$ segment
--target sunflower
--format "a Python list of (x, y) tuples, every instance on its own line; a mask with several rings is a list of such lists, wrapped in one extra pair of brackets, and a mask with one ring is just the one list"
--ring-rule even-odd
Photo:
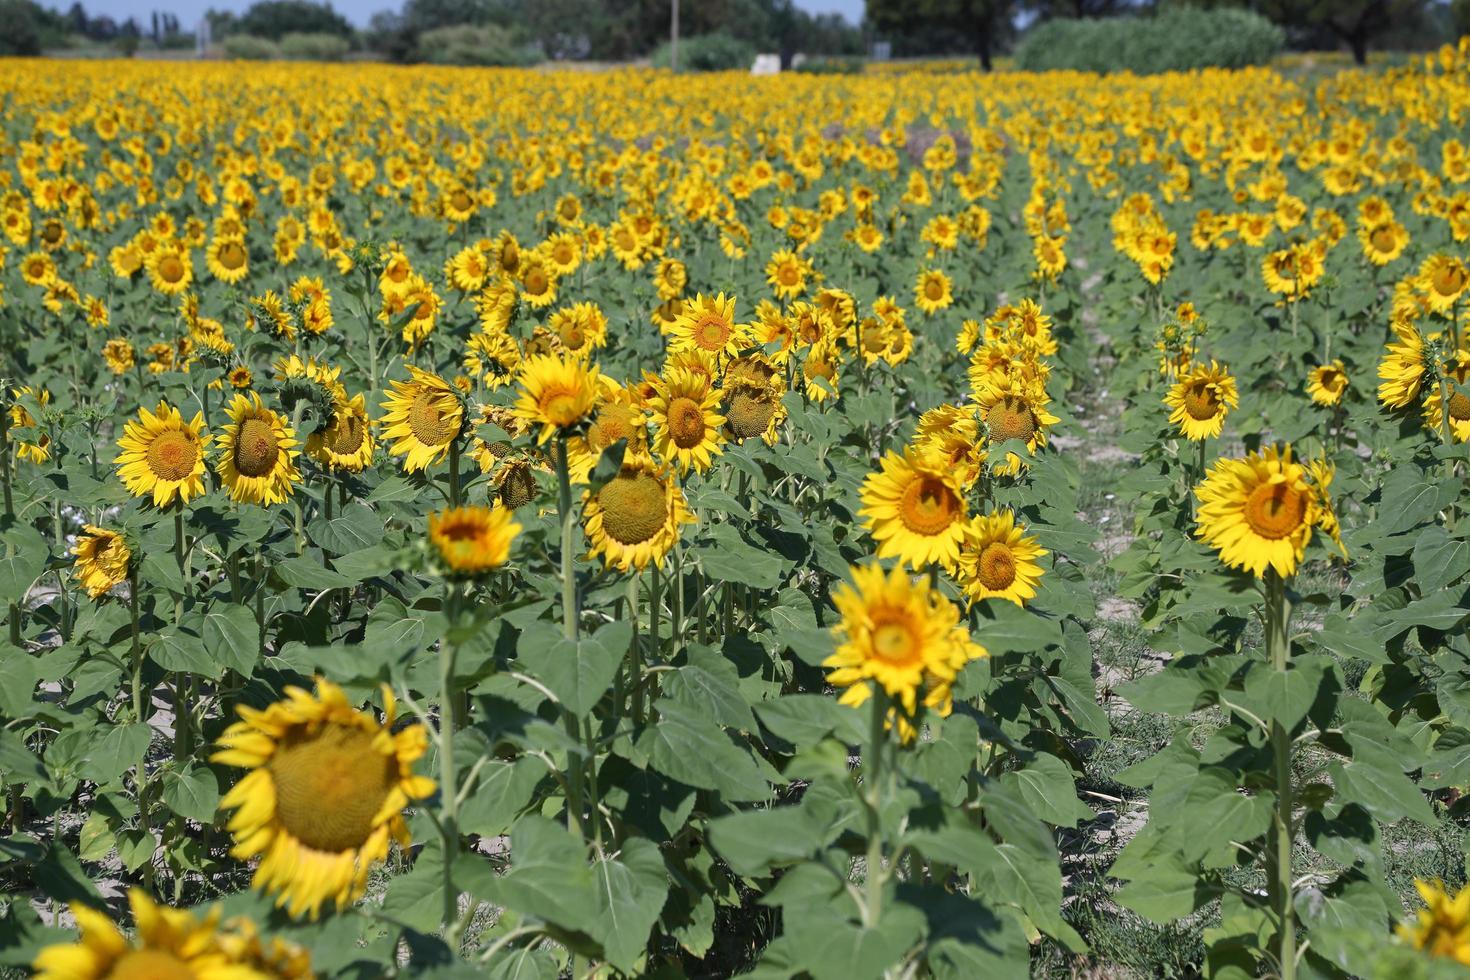
[(115, 461), (119, 475), (129, 492), (138, 497), (151, 496), (155, 507), (167, 506), (177, 499), (184, 503), (204, 492), (204, 452), (211, 438), (204, 430), (203, 416), (198, 412), (189, 423), (184, 421), (180, 412), (162, 401), (153, 412), (140, 407), (138, 419), (126, 422), (123, 436), (117, 442), (122, 451)]
[(466, 506), (429, 514), (427, 536), (440, 563), (451, 577), (473, 578), (503, 566), (509, 558), (511, 543), (522, 527), (513, 521), (511, 510), (504, 508), (491, 509), (477, 506)]
[(38, 286), (47, 286), (57, 277), (56, 265), (50, 256), (44, 253), (32, 253), (21, 261), (20, 268), (23, 280), (29, 285)]
[(198, 918), (190, 911), (158, 906), (142, 889), (132, 888), (127, 895), (136, 927), (134, 937), (126, 937), (112, 921), (96, 909), (78, 902), (70, 906), (80, 931), (80, 942), (48, 945), (38, 953), (32, 965), (37, 980), (172, 980), (183, 977), (195, 980), (245, 980), (262, 976), (241, 965), (239, 959), (227, 952), (217, 931), (219, 912), (215, 909)]
[(750, 344), (749, 327), (735, 324), (735, 299), (721, 293), (714, 297), (706, 297), (698, 293), (693, 300), (686, 300), (672, 328), (675, 350), (696, 350), (733, 357)]
[(606, 565), (625, 571), (645, 569), (649, 564), (659, 564), (678, 541), (681, 525), (696, 521), (687, 506), (683, 493), (667, 466), (657, 463), (648, 454), (631, 450), (625, 454), (618, 474), (593, 493), (583, 492), (584, 529), (590, 544), (590, 555), (601, 555)]
[(1343, 361), (1336, 359), (1331, 364), (1314, 367), (1309, 373), (1307, 383), (1307, 392), (1313, 402), (1319, 405), (1332, 406), (1340, 404), (1349, 381)]
[(557, 277), (550, 264), (539, 256), (532, 254), (522, 265), (519, 272), (521, 298), (530, 307), (540, 309), (548, 306), (555, 302), (557, 295)]
[[(1011, 441), (1023, 442), (1028, 452), (1033, 454), (1046, 443), (1048, 427), (1060, 420), (1047, 411), (1048, 398), (1041, 384), (1018, 375), (1002, 377), (989, 386), (975, 391), (974, 398), (979, 416), (986, 424), (990, 446), (1000, 446)], [(1004, 461), (994, 464), (994, 469), (1000, 473), (1015, 474), (1025, 462), (1019, 454), (1008, 450)]]
[(688, 279), (687, 268), (680, 260), (669, 258), (663, 258), (655, 270), (653, 280), (660, 299), (666, 301), (683, 295)]
[(227, 411), (231, 421), (225, 427), (219, 441), (221, 451), (215, 469), (233, 501), (257, 503), (266, 506), (284, 502), (294, 492), (294, 484), (302, 480), (294, 462), (299, 453), (294, 431), (281, 415), (263, 406), (258, 393), (237, 393)]
[(1269, 447), (1244, 459), (1219, 459), (1195, 491), (1199, 501), (1197, 535), (1220, 553), (1221, 560), (1229, 567), (1243, 569), (1260, 578), (1268, 567), (1284, 578), (1291, 575), (1302, 558), (1314, 526), (1319, 522), (1322, 510), (1319, 490), (1308, 481), (1306, 468), (1292, 460), (1290, 448)]
[(1470, 286), (1470, 270), (1458, 259), (1441, 254), (1428, 257), (1421, 266), (1419, 273), (1421, 288), (1428, 301), (1430, 307), (1434, 312), (1443, 314), (1451, 311)]
[(392, 382), (391, 391), (383, 405), (386, 413), (381, 420), (384, 440), (390, 440), (389, 454), (405, 457), (402, 465), (408, 473), (422, 471), (447, 456), (453, 442), (460, 436), (464, 422), (464, 408), (454, 389), (437, 375), (407, 364), (410, 380)]
[(604, 392), (584, 435), (573, 435), (568, 441), (568, 453), (572, 483), (585, 483), (605, 450), (621, 440), (628, 440), (628, 451), (646, 451), (647, 436), (646, 429), (647, 419), (633, 389), (624, 387), (607, 378), (603, 378)]
[(809, 348), (802, 364), (802, 377), (807, 397), (818, 404), (840, 397), (839, 387), (841, 379), (840, 370), (840, 355), (835, 341), (829, 338), (823, 340)]
[(1365, 225), (1359, 228), (1358, 238), (1365, 257), (1375, 266), (1384, 266), (1400, 257), (1410, 241), (1410, 236), (1404, 226), (1390, 217), (1372, 225)]
[(919, 568), (935, 564), (954, 569), (965, 533), (967, 507), (957, 478), (945, 460), (910, 447), (901, 454), (890, 451), (882, 458), (880, 471), (869, 474), (864, 480), (859, 514), (877, 542), (877, 557), (896, 558), (901, 564)]
[(131, 343), (124, 338), (116, 337), (108, 339), (104, 344), (102, 354), (109, 369), (115, 374), (121, 375), (132, 369), (135, 361), (135, 352)]
[(149, 255), (146, 264), (152, 285), (157, 291), (166, 295), (177, 295), (188, 289), (193, 279), (193, 268), (188, 249), (173, 243), (162, 244)]
[[(959, 610), (923, 579), (914, 580), (899, 566), (886, 575), (879, 565), (853, 566), (851, 586), (844, 583), (834, 591), (833, 601), (841, 620), (832, 629), (839, 642), (835, 652), (823, 662), (829, 683), (845, 689), (838, 702), (855, 707), (866, 702), (879, 688), (896, 702), (906, 720), (916, 713), (922, 692), (922, 703), (946, 717), (951, 709), (951, 686), (968, 662), (988, 655), (984, 648), (974, 642), (959, 621)], [(913, 732), (910, 723), (898, 726), (907, 738)]]
[(954, 300), (951, 279), (941, 270), (921, 270), (915, 281), (915, 304), (927, 315), (932, 315), (952, 305)]
[(990, 598), (1006, 599), (1019, 605), (1036, 596), (1036, 585), (1044, 572), (1036, 560), (1049, 553), (1037, 545), (1036, 539), (1025, 534), (1025, 528), (1016, 524), (1013, 511), (1002, 509), (988, 515), (977, 515), (967, 526), (958, 564), (958, 579), (970, 602)]
[(545, 443), (558, 431), (572, 428), (587, 418), (596, 406), (600, 374), (598, 368), (580, 359), (547, 354), (530, 357), (521, 365), (520, 380), (521, 391), (514, 410), (515, 417), (530, 425), (542, 426), (537, 443)]
[(703, 474), (712, 465), (713, 457), (723, 452), (723, 436), (721, 429), (727, 419), (718, 413), (722, 395), (703, 378), (688, 370), (675, 368), (660, 382), (656, 395), (650, 405), (651, 421), (655, 429), (654, 446), (656, 453), (683, 474), (692, 469)]
[(117, 532), (87, 524), (70, 552), (76, 558), (73, 568), (73, 575), (93, 600), (97, 600), (126, 579), (132, 555), (123, 535)]
[(579, 356), (587, 356), (594, 350), (605, 346), (607, 341), (607, 317), (595, 303), (583, 302), (559, 310), (552, 314), (547, 322), (547, 326), (559, 338), (563, 350)]
[(1419, 910), (1415, 921), (1400, 923), (1397, 931), (1400, 938), (1410, 943), (1415, 949), (1424, 950), (1431, 956), (1449, 959), (1459, 964), (1470, 966), (1470, 886), (1463, 887), (1451, 897), (1442, 881), (1415, 880), (1415, 887), (1426, 907)]
[[(1433, 386), (1424, 401), (1423, 409), (1426, 426), (1435, 433), (1443, 433), (1446, 413), (1454, 442), (1470, 442), (1470, 397), (1467, 393), (1467, 384), (1470, 380), (1470, 352), (1462, 351), (1450, 360), (1446, 367), (1446, 379)], [(1443, 400), (1448, 395), (1448, 404)]]
[(1239, 404), (1235, 379), (1221, 366), (1212, 360), (1208, 366), (1201, 364), (1182, 372), (1165, 396), (1164, 404), (1172, 410), (1168, 421), (1178, 426), (1182, 435), (1189, 440), (1196, 441), (1220, 436), (1225, 416)]
[(412, 773), (413, 765), (429, 745), (425, 729), (416, 723), (394, 732), (395, 705), (390, 688), (383, 687), (386, 715), (381, 723), (374, 715), (355, 709), (338, 686), (319, 679), (315, 695), (292, 685), (285, 689), (286, 698), (262, 710), (240, 707), (241, 719), (224, 732), (210, 761), (251, 770), (221, 799), (220, 808), (235, 811), (227, 826), (236, 841), (231, 853), (240, 860), (261, 857), (252, 883), (293, 913), (315, 917), (329, 899), (342, 908), (363, 895), (371, 866), (387, 858), (390, 839), (406, 847), (410, 838), (401, 812), (408, 803), (434, 794), (435, 781)]
[(773, 254), (765, 269), (768, 283), (780, 299), (790, 299), (800, 295), (806, 291), (807, 278), (812, 272), (810, 264), (789, 250), (779, 250)]
[(1397, 340), (1388, 344), (1378, 368), (1378, 375), (1381, 381), (1378, 391), (1378, 399), (1390, 408), (1404, 408), (1416, 400), (1420, 393), (1427, 368), (1425, 341), (1412, 321), (1396, 318), (1391, 326)]
[(206, 264), (210, 272), (216, 279), (230, 284), (239, 283), (248, 273), (248, 251), (243, 240), (239, 238), (217, 238), (210, 245), (206, 252)]
[(306, 449), (309, 456), (326, 470), (358, 473), (371, 463), (375, 445), (366, 411), (364, 394), (360, 393), (348, 401), (339, 401), (334, 405), (332, 417), (326, 426), (312, 432), (307, 438)]
[(757, 352), (732, 360), (726, 369), (721, 390), (722, 410), (726, 417), (726, 434), (732, 441), (739, 442), (758, 436), (773, 446), (780, 426), (787, 414), (781, 399), (785, 391), (785, 385), (777, 368), (764, 354)]

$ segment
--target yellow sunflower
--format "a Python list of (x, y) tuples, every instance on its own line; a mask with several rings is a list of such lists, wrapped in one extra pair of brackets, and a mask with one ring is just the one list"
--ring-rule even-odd
[(440, 562), (450, 576), (473, 578), (500, 567), (508, 561), (511, 543), (522, 528), (514, 521), (511, 509), (464, 506), (428, 515), (427, 536)]
[(1270, 447), (1241, 459), (1219, 459), (1195, 491), (1199, 501), (1197, 535), (1220, 553), (1221, 560), (1229, 567), (1243, 569), (1260, 578), (1269, 567), (1284, 578), (1293, 574), (1322, 512), (1320, 491), (1308, 481), (1306, 468), (1292, 460), (1290, 447)]
[(36, 980), (253, 980), (259, 976), (226, 950), (218, 932), (218, 909), (197, 918), (192, 912), (157, 905), (143, 890), (133, 887), (127, 895), (135, 924), (135, 934), (129, 939), (105, 914), (85, 904), (73, 903), (70, 908), (80, 930), (80, 942), (48, 945), (37, 954), (33, 964)]
[[(1023, 442), (1032, 455), (1046, 444), (1048, 428), (1059, 420), (1047, 410), (1048, 400), (1043, 386), (1019, 377), (1005, 377), (974, 393), (978, 415), (987, 425), (989, 444), (1001, 449), (1009, 441)], [(997, 473), (1012, 474), (1018, 473), (1025, 461), (1018, 453), (1007, 450), (1005, 460), (991, 464)]]
[(674, 368), (662, 379), (650, 407), (651, 421), (655, 429), (654, 448), (659, 456), (685, 475), (691, 468), (703, 474), (712, 465), (713, 457), (723, 452), (724, 438), (721, 429), (727, 419), (718, 413), (722, 396), (719, 390), (711, 388), (707, 380), (688, 370)]
[(74, 557), (73, 574), (92, 600), (97, 600), (117, 585), (126, 580), (132, 555), (123, 535), (117, 532), (87, 524), (71, 550)]
[[(958, 609), (923, 579), (913, 579), (899, 566), (886, 575), (879, 565), (853, 566), (851, 586), (844, 583), (834, 591), (833, 601), (841, 620), (832, 629), (839, 642), (836, 651), (823, 662), (829, 683), (845, 689), (839, 703), (857, 707), (874, 695), (875, 685), (896, 702), (905, 716), (913, 717), (921, 701), (944, 717), (951, 711), (951, 688), (960, 671), (970, 661), (987, 656), (985, 649), (973, 641), (961, 623)], [(899, 725), (906, 736), (911, 730)]]
[(193, 268), (188, 249), (173, 243), (167, 243), (160, 246), (148, 256), (146, 266), (152, 285), (157, 291), (166, 295), (177, 295), (187, 290), (193, 279)]
[(811, 272), (810, 264), (789, 250), (780, 250), (773, 253), (766, 267), (767, 281), (779, 298), (788, 299), (798, 296), (806, 291), (807, 279)]
[(302, 479), (294, 461), (300, 454), (294, 431), (281, 415), (263, 406), (258, 393), (237, 394), (227, 410), (231, 420), (225, 427), (220, 440), (221, 452), (215, 468), (233, 501), (255, 503), (267, 506), (285, 501), (294, 491), (294, 485)]
[(954, 301), (951, 279), (941, 270), (934, 269), (921, 271), (916, 278), (915, 287), (915, 303), (925, 315), (932, 315), (950, 306)]
[(1313, 402), (1319, 405), (1332, 406), (1340, 404), (1349, 381), (1343, 361), (1336, 359), (1331, 364), (1314, 367), (1309, 373), (1307, 383), (1307, 392)]
[(954, 569), (965, 533), (967, 506), (956, 475), (943, 459), (908, 448), (901, 454), (891, 451), (881, 460), (881, 470), (868, 474), (862, 487), (860, 516), (877, 543), (877, 557), (896, 558), (900, 564), (920, 568), (935, 564)]
[[(1426, 426), (1435, 433), (1442, 433), (1447, 413), (1452, 438), (1456, 442), (1470, 441), (1470, 397), (1467, 393), (1467, 384), (1470, 380), (1470, 351), (1462, 351), (1452, 358), (1446, 369), (1447, 379), (1433, 385), (1424, 401), (1423, 412)], [(1448, 394), (1448, 404), (1443, 400)]]
[(1419, 910), (1414, 921), (1401, 923), (1397, 931), (1400, 938), (1432, 956), (1445, 958), (1470, 967), (1470, 886), (1463, 887), (1451, 897), (1442, 881), (1415, 880), (1415, 887), (1425, 904), (1425, 908)]
[(327, 425), (310, 433), (305, 444), (309, 456), (327, 470), (357, 473), (366, 468), (371, 462), (375, 446), (365, 405), (365, 396), (361, 392), (349, 401), (339, 401), (334, 405), (332, 417)]
[(1460, 259), (1437, 253), (1425, 260), (1419, 271), (1421, 289), (1433, 311), (1442, 314), (1450, 312), (1470, 287), (1470, 271)]
[(138, 497), (151, 496), (155, 507), (167, 506), (177, 499), (184, 503), (204, 492), (204, 452), (211, 438), (205, 431), (201, 412), (187, 423), (178, 410), (162, 401), (153, 412), (140, 407), (138, 420), (128, 420), (118, 444), (122, 451), (115, 461), (119, 475), (130, 493)]
[(585, 420), (595, 408), (598, 396), (600, 373), (598, 368), (580, 359), (547, 354), (530, 357), (522, 363), (520, 373), (520, 394), (514, 409), (514, 416), (529, 425), (542, 427), (537, 442), (545, 444), (557, 431), (569, 429)]
[(722, 408), (726, 418), (726, 434), (732, 441), (739, 442), (758, 436), (773, 446), (787, 413), (781, 398), (786, 389), (781, 374), (769, 358), (757, 351), (730, 362), (726, 369), (721, 390)]
[(217, 238), (210, 245), (206, 252), (206, 264), (211, 274), (217, 279), (230, 284), (239, 283), (248, 273), (248, 251), (242, 238)]
[(558, 310), (547, 320), (547, 326), (559, 338), (563, 351), (580, 356), (587, 356), (594, 350), (605, 346), (607, 341), (607, 318), (598, 306), (588, 301)]
[(988, 515), (978, 515), (968, 523), (958, 562), (958, 580), (971, 603), (981, 599), (1000, 598), (1022, 605), (1036, 595), (1036, 585), (1044, 571), (1036, 561), (1049, 553), (1038, 545), (1035, 538), (1025, 534), (1025, 528), (1016, 524), (1013, 511), (1002, 509)]
[(1388, 344), (1378, 368), (1378, 375), (1381, 381), (1378, 391), (1378, 399), (1390, 408), (1404, 408), (1416, 400), (1420, 393), (1427, 368), (1424, 338), (1412, 322), (1397, 318), (1391, 326), (1397, 340)]
[(1365, 256), (1374, 266), (1383, 266), (1399, 258), (1410, 241), (1410, 237), (1405, 227), (1390, 217), (1376, 224), (1360, 226), (1358, 233), (1358, 238)]
[(294, 914), (316, 917), (326, 901), (343, 908), (364, 894), (371, 865), (386, 859), (391, 839), (406, 847), (410, 837), (401, 811), (411, 802), (434, 794), (435, 781), (413, 774), (413, 764), (427, 749), (428, 737), (422, 725), (414, 724), (394, 732), (395, 706), (391, 690), (384, 686), (385, 720), (354, 708), (337, 685), (318, 679), (316, 695), (294, 686), (285, 688), (286, 698), (260, 710), (241, 706), (240, 719), (224, 732), (210, 761), (250, 770), (222, 799), (220, 808), (235, 811), (227, 826), (236, 841), (231, 853), (239, 859), (261, 858), (252, 883)]
[(625, 455), (618, 474), (594, 493), (583, 492), (584, 528), (593, 556), (600, 555), (607, 566), (626, 571), (643, 569), (652, 564), (659, 564), (679, 539), (681, 525), (696, 521), (689, 510), (682, 491), (667, 466), (657, 463), (647, 454), (630, 449)]
[(381, 421), (384, 440), (392, 441), (388, 451), (394, 456), (404, 456), (403, 465), (407, 472), (418, 472), (443, 459), (448, 453), (453, 442), (460, 436), (464, 422), (464, 408), (454, 389), (439, 376), (408, 364), (409, 381), (392, 381), (390, 394), (382, 406), (386, 411)]
[(1164, 404), (1172, 410), (1168, 420), (1177, 426), (1185, 438), (1196, 441), (1219, 436), (1223, 428), (1223, 422), (1229, 411), (1239, 405), (1235, 380), (1226, 369), (1212, 360), (1208, 366), (1200, 364), (1183, 371), (1165, 395)]
[(721, 293), (713, 298), (697, 294), (693, 300), (686, 300), (672, 329), (675, 350), (696, 350), (718, 355), (736, 356), (744, 347), (751, 345), (748, 327), (735, 323), (735, 299)]

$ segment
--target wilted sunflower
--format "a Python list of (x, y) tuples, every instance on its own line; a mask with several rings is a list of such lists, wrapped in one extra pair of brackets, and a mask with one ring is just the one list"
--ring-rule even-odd
[(691, 469), (703, 473), (712, 465), (713, 457), (723, 452), (723, 436), (721, 429), (727, 419), (718, 413), (721, 400), (721, 391), (712, 388), (708, 381), (688, 370), (674, 368), (660, 381), (656, 395), (649, 406), (652, 423), (655, 429), (654, 448), (658, 455), (684, 475)]
[(197, 918), (192, 912), (157, 905), (142, 889), (132, 888), (127, 895), (135, 924), (135, 934), (128, 938), (104, 913), (77, 901), (70, 908), (81, 932), (80, 942), (46, 945), (32, 962), (36, 980), (230, 980), (244, 980), (261, 976), (245, 967), (221, 945), (218, 927), (218, 909)]
[(438, 559), (448, 574), (454, 577), (476, 577), (500, 567), (509, 559), (510, 545), (522, 527), (512, 519), (512, 510), (504, 508), (493, 509), (476, 506), (464, 506), (430, 514), (428, 518), (427, 535)]
[(224, 428), (220, 441), (221, 450), (216, 469), (232, 500), (259, 504), (267, 506), (285, 501), (294, 492), (294, 484), (302, 479), (294, 463), (299, 451), (294, 431), (282, 416), (263, 405), (257, 393), (236, 394), (228, 410), (231, 421)]
[(426, 752), (429, 737), (418, 723), (394, 732), (395, 706), (391, 690), (383, 687), (386, 717), (381, 723), (374, 715), (355, 709), (338, 686), (319, 679), (315, 695), (292, 685), (285, 689), (286, 698), (262, 710), (240, 707), (241, 719), (224, 732), (210, 761), (251, 770), (221, 799), (220, 808), (235, 811), (227, 827), (236, 839), (231, 854), (241, 860), (261, 857), (252, 883), (294, 914), (316, 917), (325, 902), (344, 907), (364, 894), (371, 865), (386, 859), (391, 839), (406, 847), (410, 839), (401, 811), (410, 801), (429, 797), (435, 790), (434, 780), (412, 774), (413, 763)]
[(97, 600), (117, 585), (126, 580), (132, 555), (121, 533), (87, 524), (71, 550), (74, 557), (73, 575), (92, 600)]
[(920, 568), (938, 563), (951, 570), (955, 567), (965, 532), (967, 507), (957, 477), (944, 460), (909, 447), (901, 454), (890, 451), (882, 458), (880, 471), (871, 473), (865, 478), (861, 493), (862, 507), (859, 513), (877, 543), (877, 557), (896, 558), (900, 564)]
[(118, 444), (122, 451), (115, 461), (119, 475), (130, 493), (138, 497), (151, 496), (155, 507), (166, 507), (176, 499), (184, 502), (203, 493), (204, 452), (211, 438), (205, 433), (202, 413), (197, 413), (191, 421), (185, 422), (178, 410), (161, 401), (154, 412), (140, 407), (138, 420), (128, 420)]
[(1235, 380), (1224, 367), (1212, 360), (1208, 366), (1199, 364), (1183, 371), (1164, 397), (1164, 404), (1172, 410), (1169, 419), (1186, 439), (1196, 441), (1219, 436), (1223, 428), (1223, 422), (1229, 411), (1239, 405)]
[(348, 401), (339, 401), (334, 405), (332, 417), (327, 425), (310, 433), (306, 443), (306, 451), (317, 463), (327, 470), (357, 473), (366, 468), (371, 462), (375, 446), (365, 405), (365, 395), (360, 393)]
[(958, 580), (971, 602), (988, 598), (1001, 598), (1021, 605), (1036, 595), (1036, 585), (1044, 571), (1036, 561), (1049, 553), (1038, 545), (1035, 538), (1025, 534), (1025, 528), (1016, 524), (1013, 511), (1002, 509), (988, 515), (978, 515), (967, 524), (958, 563)]
[(592, 413), (597, 401), (600, 373), (598, 368), (580, 359), (547, 354), (530, 357), (522, 363), (520, 373), (521, 392), (514, 409), (514, 416), (529, 425), (542, 427), (537, 442), (544, 443), (559, 431), (569, 429), (583, 421)]
[(714, 297), (706, 297), (701, 294), (685, 302), (673, 327), (675, 349), (680, 350), (698, 350), (713, 354), (734, 356), (751, 343), (748, 328), (735, 323), (735, 299), (721, 293)]
[(1284, 578), (1293, 574), (1322, 512), (1320, 490), (1308, 481), (1306, 468), (1292, 460), (1290, 446), (1279, 450), (1274, 446), (1240, 459), (1219, 459), (1195, 490), (1199, 502), (1197, 535), (1220, 553), (1220, 559), (1229, 567), (1243, 569), (1260, 578), (1269, 567)]
[(925, 315), (932, 315), (952, 305), (954, 299), (952, 291), (952, 281), (942, 270), (933, 269), (921, 271), (916, 278), (915, 287), (915, 303)]
[(842, 584), (833, 593), (833, 602), (841, 618), (832, 630), (840, 642), (835, 652), (823, 662), (829, 683), (845, 689), (838, 701), (857, 707), (874, 695), (874, 684), (897, 703), (904, 715), (913, 717), (920, 700), (943, 716), (950, 714), (952, 684), (966, 663), (988, 655), (959, 622), (959, 611), (924, 579), (913, 579), (899, 566), (886, 576), (879, 564), (852, 567), (853, 584)]
[(1307, 392), (1313, 402), (1319, 405), (1332, 406), (1340, 404), (1349, 381), (1343, 361), (1336, 359), (1331, 364), (1314, 367), (1309, 373), (1307, 383)]
[(393, 381), (387, 401), (381, 406), (386, 410), (381, 422), (384, 439), (390, 441), (389, 452), (396, 456), (404, 456), (403, 465), (407, 472), (418, 472), (446, 457), (454, 440), (460, 436), (464, 421), (464, 408), (454, 389), (438, 376), (408, 364), (409, 381)]
[(656, 463), (648, 454), (630, 449), (624, 456), (618, 475), (593, 493), (584, 491), (584, 527), (590, 546), (590, 555), (601, 555), (606, 565), (626, 571), (644, 569), (650, 564), (659, 564), (679, 539), (681, 525), (694, 522), (681, 489), (666, 466)]
[(1418, 911), (1415, 920), (1401, 923), (1397, 930), (1399, 937), (1432, 956), (1446, 958), (1460, 964), (1470, 966), (1470, 886), (1463, 887), (1451, 897), (1442, 881), (1415, 880), (1415, 887), (1426, 906)]

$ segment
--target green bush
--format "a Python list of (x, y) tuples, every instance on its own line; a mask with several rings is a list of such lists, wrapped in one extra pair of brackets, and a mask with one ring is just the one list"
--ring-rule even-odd
[(861, 73), (864, 69), (864, 58), (855, 56), (820, 56), (808, 58), (794, 68), (796, 72), (816, 74), (854, 74)]
[(532, 64), (540, 60), (539, 54), (525, 45), (517, 43), (509, 31), (497, 24), (478, 25), (462, 24), (424, 31), (419, 36), (415, 60), (438, 64), (489, 66), (518, 66)]
[(350, 49), (350, 44), (347, 39), (333, 34), (323, 33), (288, 33), (282, 37), (279, 43), (280, 52), (285, 57), (293, 60), (314, 61), (340, 61)]
[[(682, 71), (717, 71), (750, 68), (757, 52), (750, 44), (723, 32), (716, 32), (680, 39), (678, 47), (678, 68)], [(670, 64), (669, 44), (665, 42), (652, 54), (651, 61), (655, 67), (668, 68)]]
[(1045, 22), (1029, 31), (1015, 51), (1016, 67), (1023, 70), (1131, 71), (1140, 74), (1211, 67), (1233, 68), (1267, 63), (1282, 49), (1285, 38), (1281, 28), (1255, 13), (1238, 9), (1204, 10), (1182, 7), (1151, 17), (1120, 17), (1098, 20), (1059, 19)]
[(281, 52), (277, 45), (268, 39), (246, 34), (236, 34), (226, 38), (220, 43), (228, 58), (238, 60), (270, 60), (279, 57)]

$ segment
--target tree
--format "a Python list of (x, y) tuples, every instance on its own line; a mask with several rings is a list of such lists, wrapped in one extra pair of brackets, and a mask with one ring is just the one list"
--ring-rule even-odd
[(241, 16), (235, 28), (235, 32), (276, 40), (288, 33), (324, 33), (350, 38), (353, 32), (351, 24), (328, 4), (320, 4), (304, 0), (258, 0)]
[(1396, 26), (1422, 17), (1426, 0), (1259, 0), (1251, 7), (1291, 31), (1297, 32), (1326, 29), (1348, 46), (1357, 65), (1365, 65), (1369, 42)]
[(866, 22), (875, 31), (887, 35), (901, 47), (917, 53), (930, 53), (957, 49), (957, 39), (979, 57), (983, 68), (991, 71), (993, 54), (1000, 41), (1010, 32), (1014, 0), (866, 0)]

